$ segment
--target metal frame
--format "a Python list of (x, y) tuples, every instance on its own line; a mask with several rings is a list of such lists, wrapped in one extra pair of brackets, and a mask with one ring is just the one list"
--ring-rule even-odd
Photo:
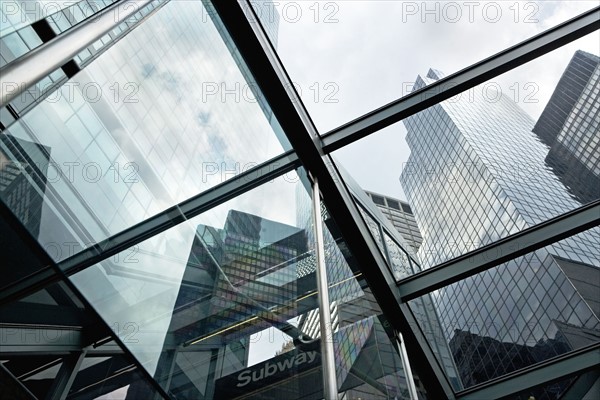
[[(83, 49), (92, 44), (121, 23), (152, 2), (152, 0), (120, 0), (78, 24), (64, 33), (45, 43), (8, 64), (2, 69), (0, 77), (0, 107), (3, 107), (22, 94), (25, 90), (68, 62)], [(15, 88), (9, 91), (8, 87)]]
[[(373, 294), (395, 329), (403, 335), (411, 362), (433, 398), (487, 398), (507, 395), (534, 384), (541, 384), (598, 366), (599, 345), (573, 352), (468, 390), (455, 393), (409, 308), (407, 301), (594, 226), (600, 222), (600, 201), (590, 204), (406, 279), (396, 282), (359, 212), (353, 198), (328, 154), (344, 146), (538, 57), (600, 28), (600, 7), (596, 8), (452, 75), (363, 116), (319, 137), (316, 129), (298, 96), (290, 97), (291, 81), (256, 16), (251, 23), (246, 15), (250, 5), (233, 1), (214, 1), (213, 6), (252, 73), (294, 149), (258, 166), (107, 239), (56, 265), (22, 226), (17, 229), (45, 266), (37, 273), (22, 279), (0, 293), (1, 305), (63, 279), (72, 291), (79, 293), (66, 277), (84, 269), (302, 165), (314, 180), (319, 181), (323, 200), (341, 232)], [(33, 83), (61, 65), (113, 27), (118, 21), (106, 21), (108, 13), (125, 3), (121, 1), (90, 18), (103, 19), (105, 25), (91, 24), (89, 19), (2, 69), (2, 105), (19, 95), (19, 91), (6, 94), (4, 84), (11, 81)], [(169, 397), (124, 346), (125, 355), (132, 358), (140, 371), (162, 396)], [(4, 205), (0, 203), (0, 213), (12, 226), (21, 225)], [(103, 320), (84, 299), (84, 303), (94, 319)], [(51, 61), (36, 62), (52, 52)], [(123, 346), (119, 338), (112, 334), (112, 339)], [(130, 15), (122, 12), (120, 22)], [(147, 4), (149, 0), (142, 0), (134, 4)]]
[(74, 353), (66, 357), (64, 357), (60, 368), (46, 397), (47, 400), (65, 400), (69, 392), (86, 355), (86, 351), (82, 350)]
[[(329, 157), (325, 157), (322, 149), (318, 143), (317, 131), (305, 110), (299, 101), (293, 102), (287, 89), (293, 87), (289, 78), (261, 26), (256, 22), (250, 23), (246, 17), (241, 5), (236, 2), (213, 2), (213, 5), (230, 34), (260, 88), (301, 161), (311, 176), (318, 178), (322, 198), (333, 218), (343, 234), (345, 241), (360, 265), (364, 265), (363, 274), (385, 315), (389, 317), (395, 329), (403, 333), (411, 359), (420, 377), (426, 385), (434, 398), (455, 398), (448, 380), (435, 358), (422, 332), (412, 329), (417, 324), (409, 309), (401, 307), (400, 301), (393, 277), (389, 271), (385, 260), (369, 233), (368, 228), (362, 219), (356, 205)], [(255, 15), (254, 21), (258, 21)]]
[[(299, 167), (301, 164), (296, 154), (290, 151), (265, 162), (170, 208), (128, 229), (106, 239), (58, 263), (59, 269), (69, 276), (142, 242), (149, 238), (183, 222), (258, 186)], [(42, 264), (47, 266), (36, 273), (26, 277), (3, 289), (0, 293), (0, 305), (34, 292), (47, 285), (59, 281), (60, 278), (50, 266), (53, 262), (43, 249), (39, 248), (39, 254), (43, 259)], [(11, 219), (13, 224), (20, 225), (20, 223), (1, 201), (0, 203), (0, 214), (6, 219)], [(35, 239), (31, 239), (29, 245), (39, 247)]]

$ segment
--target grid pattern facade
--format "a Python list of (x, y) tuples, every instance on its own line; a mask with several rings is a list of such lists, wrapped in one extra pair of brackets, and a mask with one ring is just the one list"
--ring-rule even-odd
[[(543, 166), (547, 148), (532, 135), (533, 120), (512, 101), (502, 95), (494, 103), (476, 95), (482, 92), (476, 90), (474, 98), (458, 97), (432, 107), (405, 120), (411, 153), (407, 167), (402, 173), (401, 180), (423, 235), (423, 243), (418, 254), (424, 267), (430, 267), (578, 207), (579, 203), (571, 197), (558, 178)], [(515, 346), (532, 345), (539, 342), (558, 340), (557, 322), (562, 322), (581, 330), (589, 329), (597, 331), (600, 327), (598, 319), (562, 270), (554, 257), (558, 256), (580, 263), (600, 267), (600, 236), (596, 228), (565, 240), (546, 249), (521, 257), (442, 289), (434, 297), (446, 337), (450, 342), (457, 332), (467, 332)], [(457, 366), (465, 386), (480, 383), (519, 367), (507, 363), (494, 369), (462, 363)], [(425, 78), (417, 77), (416, 89), (441, 78), (440, 73), (431, 69)], [(497, 363), (497, 349), (487, 347), (481, 363)], [(548, 357), (566, 350), (559, 346), (544, 356)]]
[[(39, 18), (0, 39), (0, 67), (23, 55), (54, 38), (113, 4), (116, 0), (82, 0), (78, 2), (67, 2), (62, 10), (57, 10), (57, 5), (31, 2), (31, 7), (25, 3), (21, 4), (25, 10), (30, 9)], [(150, 14), (169, 0), (157, 0), (142, 8), (131, 17), (124, 21), (98, 40), (77, 54), (73, 59), (44, 78), (35, 85), (28, 89), (10, 104), (0, 110), (0, 125), (7, 126), (52, 94), (71, 77), (98, 57), (145, 19)], [(43, 10), (55, 10), (57, 11), (45, 16)], [(26, 11), (22, 18), (26, 19), (29, 12)], [(14, 18), (15, 9), (10, 11)], [(19, 2), (9, 2), (15, 5)], [(138, 6), (132, 3), (132, 7)]]
[(600, 113), (599, 109), (600, 97), (600, 58), (595, 55), (578, 50), (572, 58), (562, 76), (550, 100), (533, 129), (540, 139), (551, 147), (546, 161), (577, 200), (584, 204), (600, 197)]

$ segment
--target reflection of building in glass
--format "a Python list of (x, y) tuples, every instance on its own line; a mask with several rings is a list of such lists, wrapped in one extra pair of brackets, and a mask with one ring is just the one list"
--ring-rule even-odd
[(417, 252), (422, 240), (421, 234), (409, 204), (403, 201), (367, 191), (364, 192), (367, 194), (375, 204), (394, 226), (413, 248), (414, 252)]
[[(16, 115), (19, 119), (3, 121), (4, 132), (52, 148), (52, 161), (68, 178), (48, 182), (56, 196), (48, 200), (52, 207), (74, 216), (51, 226), (43, 220), (39, 240), (44, 243), (69, 236), (65, 241), (77, 243), (75, 251), (125, 229), (173, 205), (238, 174), (250, 165), (277, 155), (284, 148), (280, 140), (284, 136), (264, 99), (260, 96), (249, 71), (221, 23), (201, 2), (183, 3), (155, 0), (114, 29), (121, 35), (127, 34), (127, 40), (114, 40), (111, 34), (94, 46), (103, 46), (99, 52), (82, 65), (82, 69), (48, 99)], [(183, 61), (196, 59), (195, 67), (186, 69)], [(100, 88), (93, 97), (84, 88)], [(76, 21), (67, 15), (56, 21)], [(3, 117), (10, 114), (7, 107), (1, 110)], [(239, 136), (241, 131), (253, 133)], [(179, 118), (171, 118), (176, 111)]]
[[(32, 8), (56, 2), (2, 2), (0, 36), (3, 91), (13, 66), (23, 74), (22, 95), (0, 108), (0, 243), (2, 253), (0, 290), (0, 398), (243, 399), (322, 399), (320, 345), (313, 237), (309, 183), (305, 174), (330, 184), (339, 176), (321, 167), (320, 151), (330, 153), (323, 143), (296, 142), (298, 130), (311, 128), (303, 106), (284, 95), (288, 78), (262, 38), (256, 38), (248, 21), (250, 2), (222, 6), (220, 1), (118, 0), (60, 0), (30, 19)], [(596, 236), (582, 235), (516, 260), (505, 268), (511, 272), (467, 280), (453, 296), (428, 294), (404, 304), (400, 280), (422, 271), (415, 251), (424, 247), (407, 204), (374, 194), (369, 197), (349, 181), (323, 187), (324, 243), (333, 321), (333, 347), (340, 399), (409, 399), (407, 362), (400, 357), (398, 329), (426, 360), (415, 360), (427, 388), (415, 377), (420, 397), (454, 397), (437, 368), (427, 368), (433, 352), (456, 391), (465, 386), (584, 345), (598, 338), (595, 316), (600, 315), (600, 280), (593, 250)], [(445, 197), (468, 210), (467, 204), (492, 203), (488, 208), (474, 212), (481, 224), (466, 225), (472, 218), (437, 206), (429, 212), (447, 221), (473, 240), (488, 241), (513, 231), (510, 227), (480, 239), (480, 232), (496, 224), (497, 198), (482, 190), (463, 200), (457, 191)], [(557, 192), (533, 202), (548, 207), (548, 215), (534, 208), (527, 214), (528, 201), (521, 186), (500, 182), (516, 230), (563, 211), (566, 200)], [(276, 48), (279, 19), (272, 1), (251, 1), (268, 38)], [(527, 182), (539, 159), (533, 163), (494, 164), (492, 168)], [(581, 100), (581, 111), (572, 111), (578, 133), (595, 110), (592, 101)], [(303, 183), (302, 201), (292, 202), (294, 186), (276, 182), (293, 171)], [(462, 311), (497, 316), (498, 321), (456, 320)], [(383, 316), (381, 298), (394, 301), (395, 313)], [(281, 335), (275, 340), (252, 341), (267, 330)], [(566, 24), (572, 29), (562, 41), (583, 33), (578, 24)], [(89, 33), (72, 39), (79, 25)], [(501, 118), (517, 129), (523, 121)], [(332, 220), (347, 211), (350, 221)], [(349, 188), (362, 214), (356, 214)], [(517, 338), (519, 325), (530, 330)], [(426, 239), (436, 229), (426, 225)], [(355, 252), (347, 240), (364, 250)], [(410, 323), (416, 319), (424, 332)], [(285, 351), (275, 354), (285, 340)], [(478, 301), (484, 294), (493, 300)], [(127, 7), (133, 15), (120, 14)]]
[(583, 204), (600, 198), (600, 57), (578, 50), (572, 58), (558, 83), (553, 94), (533, 129), (540, 139), (550, 147), (546, 161), (556, 174), (575, 197)]
[(39, 233), (44, 191), (46, 183), (46, 176), (48, 169), (50, 150), (44, 146), (9, 135), (0, 135), (0, 198), (19, 219), (31, 234), (36, 238)]
[[(214, 399), (214, 382), (223, 377), (237, 372), (247, 367), (251, 335), (272, 326), (283, 329), (276, 321), (284, 322), (298, 314), (298, 298), (314, 288), (314, 276), (298, 277), (298, 260), (308, 257), (307, 238), (304, 230), (238, 211), (230, 210), (223, 229), (202, 225), (198, 226), (170, 324), (168, 338), (155, 376), (171, 392), (182, 398), (197, 399)], [(172, 349), (171, 343), (184, 346), (182, 350)]]
[[(473, 96), (460, 96), (432, 107), (406, 119), (407, 141), (411, 149), (408, 167), (402, 172), (401, 182), (411, 204), (423, 235), (423, 242), (418, 254), (424, 267), (429, 267), (578, 207), (579, 203), (570, 196), (559, 179), (546, 169), (544, 162), (548, 150), (531, 132), (535, 122), (511, 100), (504, 95), (492, 102), (476, 90)], [(442, 289), (434, 297), (446, 338), (451, 341), (457, 332), (466, 332), (500, 342), (506, 347), (514, 346), (515, 350), (528, 343), (557, 343), (558, 323), (564, 323), (577, 329), (599, 331), (600, 323), (593, 311), (596, 303), (585, 299), (598, 285), (594, 283), (583, 292), (573, 276), (584, 268), (596, 271), (600, 263), (600, 235), (596, 229), (581, 234), (521, 257)], [(515, 370), (519, 367), (506, 361), (506, 365), (467, 372), (461, 369), (464, 385), (479, 383)], [(548, 346), (546, 358), (592, 342), (590, 337), (569, 346)], [(440, 71), (430, 70), (426, 77), (417, 77), (416, 89), (441, 78)], [(481, 359), (492, 360), (496, 350), (488, 348), (489, 356), (480, 353)], [(566, 263), (573, 267), (571, 271), (562, 267)]]
[[(2, 47), (2, 53), (0, 57), (0, 67), (4, 65), (62, 34), (74, 26), (80, 23), (94, 14), (103, 10), (117, 1), (115, 0), (90, 1), (56, 2), (49, 6), (43, 3), (14, 2), (10, 4), (2, 15), (2, 36), (0, 40)], [(99, 40), (79, 52), (75, 57), (47, 76), (38, 84), (28, 88), (26, 92), (0, 111), (0, 125), (5, 127), (23, 115), (97, 58), (114, 44), (170, 0), (155, 0), (146, 6), (140, 8), (138, 13), (125, 21), (105, 35)], [(138, 6), (131, 3), (134, 8)]]
[[(22, 224), (25, 229), (36, 239), (39, 235), (43, 211), (47, 176), (49, 165), (50, 149), (44, 146), (9, 135), (0, 134), (0, 200)], [(2, 264), (10, 267), (3, 270), (1, 287), (35, 272), (41, 267), (33, 255), (28, 252), (18, 250), (18, 242), (12, 233), (12, 228), (3, 219), (0, 223), (0, 244), (3, 249)], [(51, 178), (56, 179), (56, 170)]]
[[(399, 203), (404, 207), (402, 216), (392, 219), (391, 215), (398, 216), (382, 206), (377, 198), (382, 198), (395, 210), (395, 200), (364, 191), (352, 177), (342, 168), (338, 166), (345, 182), (353, 195), (367, 222), (372, 234), (378, 239), (378, 244), (382, 250), (390, 255), (390, 264), (401, 267), (403, 272), (410, 262), (410, 267), (420, 272), (420, 267), (415, 261), (415, 251), (410, 247), (417, 245), (416, 238), (420, 238), (419, 232), (413, 233), (416, 223), (409, 225), (411, 216), (409, 205), (404, 202)], [(351, 274), (342, 256), (334, 251), (329, 254), (327, 267), (330, 284), (331, 307), (333, 330), (346, 329), (350, 325), (368, 316), (380, 313), (379, 307), (370, 292), (354, 288), (355, 281), (346, 282)], [(433, 350), (443, 361), (443, 365), (453, 385), (459, 386), (456, 370), (441, 328), (432, 300), (428, 295), (412, 302), (413, 310), (432, 346)], [(319, 337), (319, 310), (312, 310), (302, 317), (300, 325), (305, 332)], [(358, 389), (347, 392), (349, 397), (376, 398), (382, 394), (372, 386), (367, 385)], [(336, 231), (335, 224), (328, 216), (327, 210), (322, 207), (323, 215), (332, 233)], [(426, 398), (426, 391), (417, 375), (414, 378), (418, 392)], [(333, 236), (326, 232), (325, 243), (333, 243)], [(380, 231), (384, 234), (386, 245), (382, 245)], [(411, 232), (410, 236), (398, 235), (399, 232)], [(405, 375), (400, 371), (403, 381)], [(332, 249), (339, 251), (334, 245)], [(403, 223), (407, 218), (409, 222)]]

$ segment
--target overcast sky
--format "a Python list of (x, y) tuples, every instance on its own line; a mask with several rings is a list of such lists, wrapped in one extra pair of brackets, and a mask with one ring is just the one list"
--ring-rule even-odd
[[(278, 52), (289, 74), (300, 90), (301, 96), (319, 131), (323, 133), (408, 93), (417, 75), (424, 74), (432, 67), (450, 74), (558, 24), (598, 5), (599, 1), (487, 2), (435, 2), (349, 1), (284, 1), (277, 4), (280, 16), (278, 42)], [(392, 196), (405, 198), (398, 180), (402, 166), (410, 153), (404, 140), (405, 130), (401, 122), (334, 153), (337, 158), (364, 188)], [(514, 97), (525, 110), (537, 119), (572, 55), (578, 48), (598, 55), (600, 45), (599, 36), (596, 32), (495, 79), (504, 93)]]

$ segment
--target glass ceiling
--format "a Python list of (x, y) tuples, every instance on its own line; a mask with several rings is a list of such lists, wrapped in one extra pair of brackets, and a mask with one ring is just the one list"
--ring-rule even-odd
[[(536, 385), (525, 395), (551, 399), (573, 395), (598, 380), (585, 356), (598, 355), (600, 239), (597, 192), (600, 133), (600, 37), (596, 31), (584, 36), (576, 20), (551, 38), (557, 50), (527, 50), (538, 57), (514, 69), (524, 58), (513, 52), (511, 70), (492, 79), (439, 103), (418, 100), (419, 111), (389, 126), (331, 153), (313, 128), (321, 135), (533, 36), (598, 6), (598, 1), (556, 2), (253, 2), (273, 49), (254, 36), (248, 2), (233, 4), (155, 0), (132, 24), (124, 23), (85, 50), (90, 58), (72, 75), (64, 63), (56, 88), (22, 108), (22, 96), (1, 107), (0, 162), (0, 240), (6, 251), (0, 295), (0, 334), (0, 373), (21, 393), (63, 392), (63, 398), (158, 397), (194, 399), (243, 398), (321, 398), (325, 355), (316, 348), (332, 339), (337, 390), (352, 399), (492, 398)], [(34, 32), (45, 43), (43, 15), (22, 24), (13, 17), (10, 29), (1, 31), (3, 73), (17, 64), (7, 61), (32, 54), (26, 40)], [(322, 337), (316, 278), (318, 244), (322, 245), (332, 317), (331, 338)], [(78, 340), (41, 343), (26, 339), (28, 332), (64, 331)], [(311, 186), (319, 182), (324, 244), (315, 232)], [(396, 227), (401, 217), (418, 224), (422, 241), (418, 247)], [(67, 40), (75, 19), (55, 36)], [(415, 388), (405, 356), (417, 371)], [(389, 196), (378, 202), (363, 189)], [(97, 98), (81, 88), (100, 87)], [(287, 90), (292, 83), (302, 102)], [(566, 152), (577, 154), (578, 165)]]

